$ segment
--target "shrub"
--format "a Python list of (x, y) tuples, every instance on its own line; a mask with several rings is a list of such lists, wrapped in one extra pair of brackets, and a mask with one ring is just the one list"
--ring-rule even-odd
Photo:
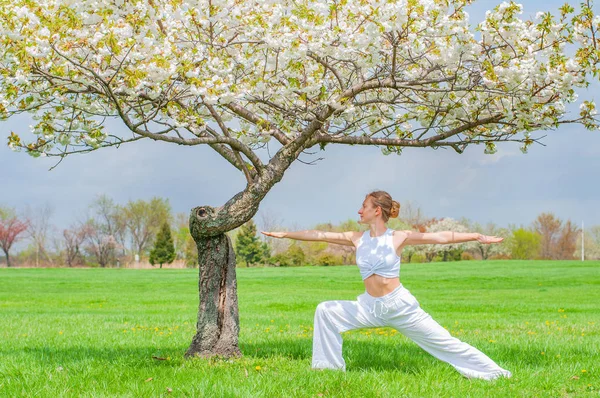
[(302, 266), (305, 262), (305, 256), (306, 258), (304, 251), (298, 246), (293, 244), (288, 248), (287, 252), (289, 256), (293, 266)]
[(412, 255), (410, 263), (422, 263), (426, 261), (426, 259), (424, 255), (422, 254), (416, 253)]
[(269, 263), (274, 265), (277, 266), (285, 267), (287, 266), (291, 266), (291, 262), (289, 258), (284, 251), (275, 255), (269, 258)]
[(303, 250), (296, 244), (292, 243), (289, 248), (285, 251), (277, 254), (275, 256), (271, 257), (269, 262), (274, 265), (281, 266), (300, 266), (304, 264), (305, 260), (305, 255)]
[(471, 254), (467, 252), (463, 252), (461, 255), (461, 260), (474, 260), (474, 256)]
[(343, 259), (341, 256), (337, 256), (331, 253), (322, 253), (317, 256), (316, 261), (316, 265), (325, 266), (339, 265), (343, 264)]

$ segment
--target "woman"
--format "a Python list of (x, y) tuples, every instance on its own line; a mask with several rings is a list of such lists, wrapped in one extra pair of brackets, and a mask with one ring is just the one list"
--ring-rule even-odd
[(456, 233), (448, 231), (433, 233), (422, 233), (410, 231), (395, 231), (385, 226), (389, 218), (398, 216), (400, 205), (385, 191), (374, 191), (367, 195), (359, 211), (360, 223), (369, 224), (369, 230), (364, 232), (345, 232), (341, 233), (316, 231), (282, 232), (260, 232), (271, 237), (313, 241), (323, 241), (356, 247), (356, 261), (367, 291), (358, 296), (356, 301), (339, 300), (322, 302), (317, 306), (314, 321), (312, 368), (319, 369), (328, 368), (345, 370), (345, 362), (342, 357), (342, 332), (358, 328), (393, 327), (414, 341), (422, 348), (437, 358), (450, 364), (465, 377), (491, 380), (500, 377), (511, 377), (511, 372), (502, 368), (479, 350), (455, 338), (421, 309), (417, 299), (399, 282), (400, 254), (406, 245), (457, 243), (471, 241), (478, 241), (486, 244), (502, 242), (503, 238), (472, 233)]

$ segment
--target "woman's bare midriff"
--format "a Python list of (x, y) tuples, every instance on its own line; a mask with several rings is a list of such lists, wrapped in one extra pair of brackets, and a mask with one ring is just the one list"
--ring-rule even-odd
[(373, 274), (364, 280), (365, 287), (368, 294), (374, 297), (380, 297), (385, 295), (391, 292), (396, 288), (401, 285), (400, 282), (399, 277), (393, 278), (386, 278), (376, 274)]

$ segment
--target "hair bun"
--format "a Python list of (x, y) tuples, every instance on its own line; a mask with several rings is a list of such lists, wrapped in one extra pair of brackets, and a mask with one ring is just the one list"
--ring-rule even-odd
[(390, 218), (394, 218), (398, 217), (400, 208), (400, 206), (399, 202), (392, 200), (392, 207), (390, 211)]

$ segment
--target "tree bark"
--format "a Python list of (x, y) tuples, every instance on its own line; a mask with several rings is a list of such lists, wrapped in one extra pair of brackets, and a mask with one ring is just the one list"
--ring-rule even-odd
[(239, 325), (235, 255), (231, 241), (228, 235), (221, 233), (215, 236), (200, 236), (199, 229), (191, 226), (199, 220), (194, 214), (194, 209), (190, 218), (190, 230), (198, 248), (199, 280), (199, 303), (197, 331), (186, 353), (186, 357), (195, 356), (206, 357), (219, 356), (225, 357), (242, 356), (238, 345)]

